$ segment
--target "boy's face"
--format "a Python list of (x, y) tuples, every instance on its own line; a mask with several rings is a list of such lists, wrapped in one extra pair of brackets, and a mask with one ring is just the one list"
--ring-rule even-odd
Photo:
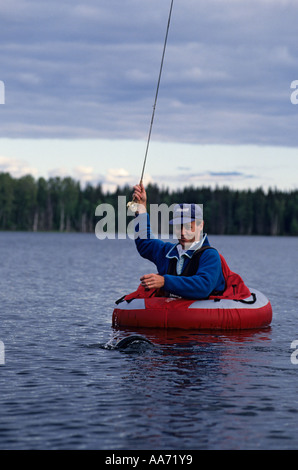
[(175, 225), (175, 234), (177, 237), (183, 249), (187, 249), (193, 242), (198, 241), (200, 240), (203, 229), (204, 222), (203, 221), (197, 222), (198, 221), (194, 221), (181, 225)]

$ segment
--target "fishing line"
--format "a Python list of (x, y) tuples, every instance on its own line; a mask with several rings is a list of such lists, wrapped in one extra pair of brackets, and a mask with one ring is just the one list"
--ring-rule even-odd
[[(148, 153), (151, 137), (155, 113), (158, 96), (160, 85), (165, 55), (168, 37), (170, 26), (173, 7), (174, 0), (171, 0), (171, 4), (169, 14), (166, 32), (162, 56), (159, 73), (156, 92), (155, 97), (152, 114), (147, 143), (145, 154), (142, 171), (140, 180), (140, 184), (143, 183), (144, 172), (147, 160)], [(137, 207), (136, 203), (133, 201), (127, 204), (127, 205), (133, 213)]]
[(172, 0), (169, 15), (166, 33), (163, 51), (162, 57), (159, 74), (156, 92), (151, 121), (148, 138), (147, 144), (144, 161), (143, 167), (140, 180), (140, 183), (144, 182), (143, 181), (144, 172), (147, 159), (148, 152), (151, 136), (154, 119), (156, 107), (158, 96), (161, 78), (163, 67), (167, 43), (171, 19), (173, 6), (173, 1), (175, 0)]

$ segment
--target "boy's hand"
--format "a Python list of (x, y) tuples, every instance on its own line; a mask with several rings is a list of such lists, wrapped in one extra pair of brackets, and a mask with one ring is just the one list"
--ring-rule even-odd
[(164, 277), (157, 274), (152, 274), (154, 273), (150, 274), (147, 274), (143, 276), (140, 278), (141, 284), (144, 287), (148, 289), (153, 289), (153, 288), (157, 289), (163, 287), (165, 282)]
[(146, 211), (147, 200), (147, 197), (145, 189), (143, 184), (141, 183), (139, 184), (134, 186), (133, 200), (137, 202), (137, 203), (145, 208)]

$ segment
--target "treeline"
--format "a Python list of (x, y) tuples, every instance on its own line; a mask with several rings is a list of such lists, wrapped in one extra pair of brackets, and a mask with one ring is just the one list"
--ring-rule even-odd
[[(131, 199), (132, 191), (131, 187), (118, 188), (112, 193), (104, 193), (100, 184), (96, 186), (88, 185), (82, 189), (80, 183), (69, 177), (63, 178), (55, 177), (47, 180), (43, 178), (35, 179), (30, 175), (14, 179), (9, 173), (0, 173), (0, 230), (47, 231), (61, 231), (94, 232), (95, 226), (99, 219), (95, 215), (95, 209), (99, 204), (106, 203), (112, 204), (117, 213), (118, 201), (118, 196), (126, 196), (127, 201)], [(271, 188), (267, 193), (261, 188), (254, 190), (234, 190), (226, 187), (213, 189), (206, 187), (199, 188), (187, 187), (182, 190), (171, 191), (165, 188), (160, 188), (156, 185), (147, 185), (148, 202), (158, 204), (164, 203), (168, 205), (179, 202), (196, 202), (204, 205), (204, 218), (207, 232), (213, 234), (268, 235), (298, 235), (298, 189), (287, 192)]]

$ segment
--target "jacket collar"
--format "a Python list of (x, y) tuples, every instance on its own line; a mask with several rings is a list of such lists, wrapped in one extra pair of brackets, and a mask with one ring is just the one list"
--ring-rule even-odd
[(184, 255), (191, 259), (195, 252), (199, 249), (204, 245), (208, 245), (209, 247), (209, 242), (207, 238), (207, 234), (204, 234), (203, 239), (197, 242), (194, 242), (191, 246), (187, 251), (183, 250), (182, 246), (178, 243), (173, 246), (169, 251), (166, 256), (168, 259), (175, 258), (178, 260), (183, 255)]

